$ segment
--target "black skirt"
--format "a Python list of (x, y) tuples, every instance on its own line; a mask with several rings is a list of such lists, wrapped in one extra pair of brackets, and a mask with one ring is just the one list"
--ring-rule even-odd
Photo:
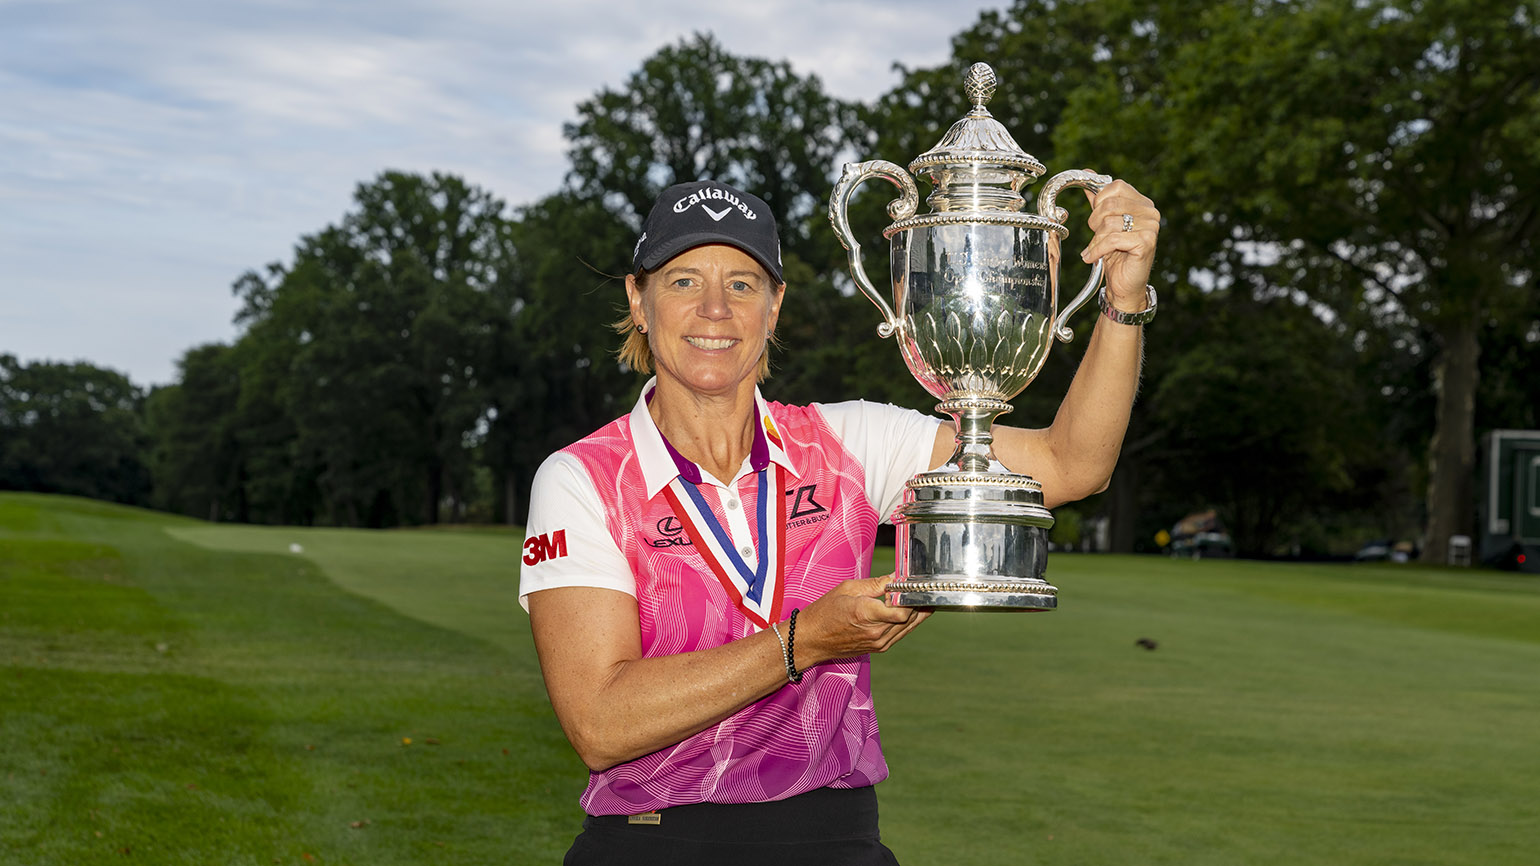
[(701, 804), (672, 807), (648, 816), (586, 816), (582, 831), (565, 857), (563, 866), (624, 866), (712, 864), (748, 866), (898, 866), (894, 854), (879, 841), (876, 791), (871, 787), (849, 789), (822, 788), (780, 801), (744, 804)]

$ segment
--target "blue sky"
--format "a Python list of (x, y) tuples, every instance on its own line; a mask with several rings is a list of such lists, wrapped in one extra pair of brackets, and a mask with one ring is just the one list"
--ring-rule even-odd
[(354, 186), (385, 169), (455, 172), (517, 206), (556, 190), (566, 168), (561, 128), (577, 103), (605, 86), (618, 87), (647, 55), (696, 31), (712, 31), (731, 53), (788, 60), (842, 98), (869, 100), (898, 83), (891, 65), (930, 66), (948, 58), (950, 37), (1002, 2), (911, 0), (725, 3), (714, 0), (657, 0), (647, 3), (374, 0), (370, 2), (253, 2), (0, 0), (0, 352), (32, 360), (82, 360), (119, 370), (141, 386), (171, 382), (177, 357), (196, 344), (233, 339), (231, 283), (244, 271), (289, 258), (298, 237), (335, 222), (347, 211)]

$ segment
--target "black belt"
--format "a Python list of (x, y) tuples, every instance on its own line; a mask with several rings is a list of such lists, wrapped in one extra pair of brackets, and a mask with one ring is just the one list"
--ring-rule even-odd
[(779, 801), (736, 804), (701, 803), (677, 806), (639, 815), (586, 816), (584, 829), (628, 832), (652, 836), (743, 843), (774, 843), (874, 838), (878, 837), (877, 800), (874, 788), (867, 786), (847, 789), (821, 788)]

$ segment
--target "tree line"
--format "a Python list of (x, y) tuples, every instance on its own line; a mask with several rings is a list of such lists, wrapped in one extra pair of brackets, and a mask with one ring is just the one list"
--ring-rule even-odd
[[(614, 358), (624, 275), (642, 216), (660, 190), (683, 179), (718, 178), (761, 195), (781, 222), (788, 289), (766, 397), (793, 402), (866, 398), (931, 409), (891, 342), (876, 337), (877, 312), (853, 288), (824, 210), (842, 162), (879, 157), (904, 164), (933, 145), (966, 107), (959, 82), (972, 61), (991, 62), (1002, 83), (989, 109), (1050, 171), (1085, 166), (1129, 180), (1154, 199), (1166, 218), (1155, 274), (1162, 312), (1148, 330), (1143, 387), (1112, 487), (1074, 509), (1110, 517), (1114, 549), (1135, 550), (1188, 511), (1215, 506), (1244, 553), (1326, 552), (1369, 536), (1423, 537), (1428, 558), (1443, 559), (1442, 540), (1472, 527), (1474, 443), (1484, 429), (1540, 427), (1540, 305), (1533, 287), (1540, 192), (1540, 2), (1291, 0), (1194, 4), (1173, 0), (1018, 2), (952, 37), (952, 60), (935, 68), (900, 68), (901, 83), (869, 105), (839, 100), (785, 62), (733, 55), (703, 33), (659, 50), (624, 82), (581, 103), (565, 129), (571, 170), (558, 192), (516, 209), (463, 177), (386, 171), (361, 184), (341, 220), (299, 240), (291, 257), (237, 278), (239, 338), (186, 351), (175, 383), (145, 392), (114, 372), (82, 364), (0, 362), (0, 487), (79, 493), (229, 521), (382, 527), (455, 521), (522, 522), (529, 479), (544, 456), (627, 411), (642, 381)], [(1003, 422), (1038, 427), (1050, 421), (1081, 350), (1061, 345)], [(866, 191), (852, 204), (852, 223), (868, 249), (881, 252), (887, 194)], [(1072, 206), (1071, 243), (1088, 241), (1083, 209)]]

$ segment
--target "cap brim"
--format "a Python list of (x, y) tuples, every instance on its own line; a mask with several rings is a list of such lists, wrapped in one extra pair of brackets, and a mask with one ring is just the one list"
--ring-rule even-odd
[(763, 267), (777, 285), (785, 282), (777, 265), (769, 261), (759, 252), (746, 245), (739, 238), (719, 232), (697, 232), (672, 238), (668, 243), (659, 245), (647, 253), (638, 263), (640, 267), (648, 271), (654, 270), (674, 257), (692, 248), (710, 244), (722, 244), (731, 246), (747, 254)]

